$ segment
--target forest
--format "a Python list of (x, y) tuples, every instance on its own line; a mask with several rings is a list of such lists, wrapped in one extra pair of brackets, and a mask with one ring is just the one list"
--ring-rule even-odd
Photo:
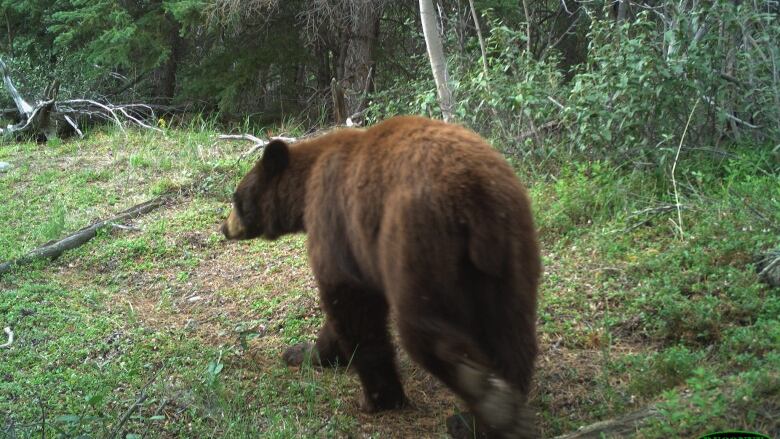
[(537, 313), (539, 352), (529, 401), (541, 437), (698, 437), (720, 431), (755, 432), (760, 437), (780, 437), (780, 3), (775, 0), (0, 0), (0, 325), (0, 438), (69, 437), (447, 437), (446, 421), (462, 404), (447, 388), (399, 350), (399, 370), (411, 404), (401, 410), (365, 415), (358, 406), (360, 384), (355, 374), (308, 365), (288, 369), (280, 359), (286, 345), (313, 340), (323, 320), (303, 234), (270, 241), (225, 242), (218, 228), (229, 212), (234, 189), (272, 138), (295, 142), (341, 126), (371, 127), (396, 115), (419, 115), (460, 124), (478, 133), (500, 152), (529, 192), (544, 267)]

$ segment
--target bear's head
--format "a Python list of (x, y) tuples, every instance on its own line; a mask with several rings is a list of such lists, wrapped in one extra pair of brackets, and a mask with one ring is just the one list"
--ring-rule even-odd
[(282, 140), (273, 140), (266, 146), (262, 157), (242, 180), (233, 195), (233, 207), (228, 217), (221, 226), (221, 231), (228, 240), (242, 240), (260, 237), (268, 239), (274, 239), (286, 233), (294, 232), (295, 224), (301, 221), (294, 218), (287, 218), (291, 212), (288, 202), (293, 200), (285, 200), (287, 185), (282, 183), (288, 170), (290, 159), (289, 146)]

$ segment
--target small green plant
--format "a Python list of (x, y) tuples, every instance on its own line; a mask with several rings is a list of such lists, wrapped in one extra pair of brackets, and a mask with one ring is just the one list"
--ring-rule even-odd
[(208, 363), (204, 377), (203, 382), (207, 387), (213, 389), (218, 387), (220, 383), (219, 378), (220, 374), (224, 367), (224, 363), (222, 363), (222, 351), (220, 351), (218, 358)]

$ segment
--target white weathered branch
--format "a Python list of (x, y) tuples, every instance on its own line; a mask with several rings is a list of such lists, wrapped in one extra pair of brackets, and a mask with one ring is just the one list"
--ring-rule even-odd
[(298, 140), (297, 138), (278, 136), (270, 137), (269, 140), (264, 140), (250, 134), (240, 134), (236, 135), (219, 135), (218, 138), (228, 140), (247, 140), (253, 142), (252, 148), (240, 155), (239, 160), (243, 159), (255, 153), (267, 145), (274, 140), (281, 140), (289, 143)]
[(721, 112), (726, 118), (752, 129), (760, 129), (762, 126), (755, 125), (739, 118), (735, 116), (728, 111), (718, 106), (715, 101), (711, 98), (705, 95), (701, 97), (706, 103), (712, 106), (717, 110)]
[(72, 103), (70, 104), (79, 103), (87, 103), (95, 106), (103, 110), (108, 113), (115, 122), (122, 132), (125, 133), (124, 127), (122, 123), (116, 114), (115, 110), (105, 105), (98, 102), (86, 99), (74, 99), (76, 100), (65, 101), (65, 103)]
[(425, 41), (432, 70), (437, 89), (437, 93), (440, 107), (442, 112), (443, 119), (448, 122), (453, 120), (452, 108), (453, 110), (452, 93), (448, 81), (447, 68), (440, 35), (436, 25), (436, 14), (431, 0), (419, 0), (420, 14)]
[(6, 88), (11, 95), (15, 103), (20, 114), (29, 117), (33, 110), (33, 107), (28, 103), (22, 97), (11, 81), (10, 76), (7, 70), (6, 64), (0, 58), (0, 74), (2, 74), (4, 83)]
[(0, 344), (0, 348), (6, 348), (10, 347), (14, 340), (14, 334), (10, 327), (4, 327), (4, 332), (7, 336), (7, 342), (1, 345)]
[[(47, 139), (58, 136), (58, 127), (69, 127), (82, 138), (84, 133), (79, 129), (77, 120), (82, 116), (93, 117), (112, 122), (124, 133), (126, 124), (133, 124), (142, 128), (158, 131), (162, 130), (144, 121), (149, 117), (154, 118), (154, 111), (150, 105), (140, 104), (117, 105), (89, 99), (77, 99), (58, 101), (59, 82), (55, 80), (44, 90), (44, 98), (33, 106), (24, 100), (13, 84), (4, 61), (0, 60), (0, 71), (6, 88), (13, 98), (17, 108), (16, 113), (20, 122), (0, 129), (0, 136), (15, 133), (26, 131), (36, 134), (41, 134)], [(5, 115), (9, 110), (2, 110)]]

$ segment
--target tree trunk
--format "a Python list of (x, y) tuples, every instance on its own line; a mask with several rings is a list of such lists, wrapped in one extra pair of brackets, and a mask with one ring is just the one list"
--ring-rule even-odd
[(473, 0), (469, 0), (469, 4), (477, 35), (480, 46), (482, 58), (483, 70), (486, 81), (488, 78), (488, 67), (486, 55), (486, 48), (484, 40), (482, 34), (477, 14), (475, 9)]
[(10, 22), (7, 12), (4, 15), (5, 17), (7, 37), (7, 47), (6, 49), (13, 59), (14, 55), (14, 33), (12, 28)]
[(443, 119), (448, 122), (453, 120), (452, 111), (452, 94), (448, 84), (448, 78), (446, 66), (446, 60), (444, 56), (441, 39), (436, 26), (435, 10), (433, 6), (432, 0), (420, 0), (420, 13), (424, 36), (435, 82), (436, 84), (438, 97)]
[(522, 3), (525, 17), (527, 26), (526, 45), (526, 50), (529, 56), (532, 56), (532, 29), (531, 25), (532, 21), (531, 12), (527, 0), (522, 0)]
[(180, 35), (181, 28), (178, 22), (172, 18), (168, 20), (171, 27), (169, 31), (169, 37), (170, 53), (168, 58), (163, 67), (159, 86), (158, 95), (165, 99), (165, 103), (170, 103), (175, 95), (176, 82), (178, 67), (183, 51), (183, 40)]
[(366, 91), (370, 93), (373, 89), (373, 72), (375, 68), (375, 59), (376, 43), (379, 35), (380, 19), (382, 11), (382, 7), (372, 7), (371, 2), (356, 7), (351, 31), (348, 38), (344, 60), (344, 70), (341, 84), (345, 90), (345, 103), (346, 111), (345, 118), (362, 111), (367, 104), (364, 99)]
[(628, 10), (629, 5), (628, 0), (619, 0), (619, 2), (617, 8), (617, 15), (616, 19), (618, 23), (621, 23), (625, 21), (627, 16)]
[(333, 77), (331, 69), (330, 52), (327, 47), (319, 38), (315, 43), (314, 50), (314, 55), (317, 61), (316, 74), (317, 86), (320, 91), (326, 91), (330, 86), (331, 80)]
[(335, 125), (343, 125), (348, 117), (345, 100), (345, 94), (343, 89), (336, 79), (334, 77), (331, 82), (331, 92), (333, 111), (333, 117)]

